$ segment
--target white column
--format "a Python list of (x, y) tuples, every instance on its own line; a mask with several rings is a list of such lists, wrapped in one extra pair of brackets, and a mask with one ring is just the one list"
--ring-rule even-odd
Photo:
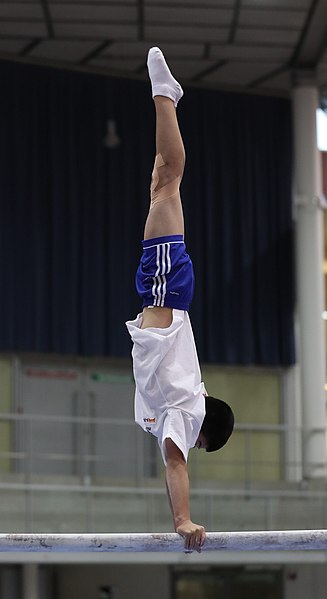
[(39, 585), (38, 568), (38, 564), (32, 563), (28, 563), (23, 565), (23, 599), (39, 599)]
[(295, 174), (296, 243), (297, 297), (297, 315), (299, 330), (298, 358), (300, 365), (301, 394), (302, 398), (304, 476), (308, 478), (323, 477), (326, 473), (325, 467), (326, 453), (325, 430), (325, 353), (324, 323), (322, 317), (324, 306), (323, 253), (323, 216), (319, 201), (321, 194), (321, 164), (317, 148), (316, 127), (316, 110), (318, 106), (318, 91), (313, 75), (308, 72), (297, 77), (293, 91)]
[[(298, 364), (286, 370), (282, 379), (282, 390), (284, 421), (286, 427), (284, 439), (284, 459), (285, 467), (284, 471), (285, 479), (290, 482), (300, 482), (303, 478), (303, 463), (302, 440), (302, 421), (301, 393), (300, 374), (300, 367)], [(298, 335), (296, 331), (296, 340)]]

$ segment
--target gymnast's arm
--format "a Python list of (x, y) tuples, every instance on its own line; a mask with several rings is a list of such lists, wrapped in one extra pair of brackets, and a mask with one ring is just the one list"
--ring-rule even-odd
[(167, 492), (176, 532), (185, 538), (185, 549), (191, 550), (196, 549), (199, 553), (205, 541), (205, 531), (204, 527), (192, 522), (190, 516), (189, 487), (189, 481), (187, 465), (181, 451), (171, 439), (167, 437), (165, 444), (167, 464), (166, 469), (166, 482)]

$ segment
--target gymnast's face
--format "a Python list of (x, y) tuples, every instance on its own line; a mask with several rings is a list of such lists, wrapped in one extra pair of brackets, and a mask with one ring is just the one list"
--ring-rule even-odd
[(205, 437), (202, 431), (200, 431), (198, 438), (194, 447), (198, 449), (206, 449), (207, 447), (207, 442)]

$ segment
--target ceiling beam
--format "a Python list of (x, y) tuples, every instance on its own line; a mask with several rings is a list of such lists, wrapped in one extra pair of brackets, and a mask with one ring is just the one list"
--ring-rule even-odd
[(33, 49), (39, 45), (42, 41), (42, 39), (38, 38), (33, 40), (32, 40), (19, 52), (19, 56), (23, 57), (28, 56)]
[(107, 48), (112, 44), (112, 40), (105, 40), (98, 45), (90, 52), (83, 57), (78, 64), (83, 65), (87, 64), (89, 61), (97, 57)]
[(288, 63), (284, 64), (277, 68), (261, 76), (254, 80), (249, 84), (248, 84), (247, 88), (250, 89), (254, 88), (283, 73), (288, 70), (289, 70), (290, 67)]
[(40, 0), (41, 5), (42, 9), (48, 36), (50, 38), (55, 38), (53, 25), (52, 21), (49, 7), (48, 2), (48, 0)]
[(325, 46), (327, 35), (327, 4), (325, 0), (312, 0), (308, 13), (297, 44), (290, 59), (291, 66), (297, 68), (315, 68), (321, 58)]
[(191, 81), (194, 82), (200, 81), (200, 80), (219, 69), (227, 64), (229, 62), (226, 60), (221, 60), (201, 71), (191, 78)]
[(229, 33), (228, 42), (230, 44), (234, 43), (237, 31), (242, 0), (235, 0), (234, 5), (233, 16)]

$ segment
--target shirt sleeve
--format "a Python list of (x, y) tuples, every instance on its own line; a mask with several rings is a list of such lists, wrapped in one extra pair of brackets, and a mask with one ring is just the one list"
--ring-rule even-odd
[(162, 456), (165, 466), (167, 465), (165, 441), (168, 437), (175, 443), (182, 453), (186, 462), (187, 462), (189, 449), (194, 446), (199, 433), (196, 421), (188, 414), (179, 409), (171, 408), (167, 411), (163, 426), (161, 438), (158, 438), (158, 442), (161, 450)]

